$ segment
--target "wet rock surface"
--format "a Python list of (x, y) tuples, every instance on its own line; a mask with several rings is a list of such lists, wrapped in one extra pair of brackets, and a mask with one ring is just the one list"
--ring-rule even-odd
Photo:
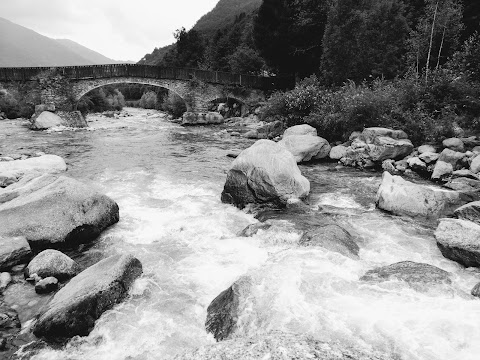
[(405, 282), (418, 291), (425, 291), (429, 286), (444, 285), (450, 285), (452, 282), (450, 278), (451, 274), (437, 267), (427, 264), (408, 261), (401, 262), (370, 270), (360, 278), (360, 281), (373, 282), (377, 283), (394, 280)]
[(88, 186), (76, 180), (61, 176), (44, 175), (25, 183), (19, 182), (6, 189), (3, 195), (10, 200), (0, 204), (0, 223), (5, 224), (0, 230), (0, 236), (24, 236), (32, 248), (36, 249), (73, 247), (93, 240), (107, 227), (119, 221), (119, 214), (118, 205), (111, 199)]
[(298, 243), (302, 246), (317, 246), (325, 248), (331, 251), (334, 251), (346, 256), (358, 256), (359, 252), (359, 248), (352, 236), (347, 230), (336, 224), (328, 224), (321, 226), (317, 226), (311, 230), (307, 231), (302, 237)]
[(243, 276), (227, 289), (218, 295), (209, 305), (207, 311), (207, 316), (205, 326), (207, 332), (211, 333), (217, 341), (225, 340), (233, 334), (236, 328), (238, 319), (240, 315), (239, 310), (240, 304), (244, 302), (249, 293), (251, 285), (251, 279), (247, 276)]
[(40, 313), (37, 321), (34, 326), (33, 331), (36, 336), (52, 339), (70, 338), (76, 335), (86, 336), (91, 331), (95, 322), (104, 312), (123, 300), (127, 295), (128, 291), (134, 280), (142, 274), (142, 266), (139, 260), (130, 255), (115, 255), (101, 261), (87, 269), (75, 277), (55, 295), (46, 308)]
[(434, 234), (439, 248), (443, 255), (447, 258), (457, 262), (467, 267), (480, 267), (480, 225), (477, 224), (470, 221), (455, 219), (441, 219), (438, 227)]

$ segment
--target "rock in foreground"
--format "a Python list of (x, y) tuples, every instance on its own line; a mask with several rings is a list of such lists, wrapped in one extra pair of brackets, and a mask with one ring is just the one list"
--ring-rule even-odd
[[(81, 243), (85, 243), (94, 240), (105, 228), (119, 221), (119, 212), (118, 205), (108, 197), (95, 191), (91, 187), (71, 178), (48, 175), (44, 175), (26, 182), (21, 181), (5, 189), (0, 195), (0, 234), (6, 237), (23, 236), (27, 239), (33, 249), (73, 247)], [(2, 203), (2, 197), (10, 200)]]
[(382, 182), (377, 194), (376, 205), (379, 208), (397, 215), (421, 216), (427, 218), (435, 218), (441, 215), (452, 213), (455, 207), (464, 204), (468, 200), (463, 200), (462, 195), (455, 191), (445, 190), (431, 186), (420, 185), (409, 182), (398, 176), (392, 176), (389, 172), (384, 172)]
[(142, 266), (139, 260), (130, 255), (115, 255), (103, 260), (84, 271), (75, 277), (63, 288), (56, 294), (39, 316), (34, 326), (33, 331), (36, 336), (51, 339), (69, 338), (77, 335), (86, 336), (93, 329), (95, 321), (106, 311), (122, 301), (127, 296), (128, 290), (136, 278), (142, 274)]
[(310, 190), (310, 183), (301, 173), (291, 153), (271, 140), (259, 140), (249, 148), (245, 150), (235, 159), (228, 173), (222, 196), (222, 202), (229, 203), (241, 208), (250, 203), (271, 203), (279, 206), (283, 206), (291, 199), (305, 198)]
[(408, 261), (401, 262), (378, 268), (369, 271), (359, 279), (362, 281), (373, 282), (381, 282), (393, 280), (402, 281), (408, 283), (413, 288), (418, 291), (424, 291), (428, 289), (428, 286), (447, 285), (451, 285), (450, 273), (429, 264), (419, 263)]
[(470, 221), (455, 219), (448, 219), (446, 218), (441, 220), (435, 234), (438, 246), (444, 257), (457, 262), (467, 267), (480, 267), (480, 226)]
[(192, 352), (177, 356), (175, 360), (237, 360), (241, 359), (248, 360), (289, 360), (293, 359), (346, 360), (393, 360), (394, 358), (381, 354), (375, 351), (365, 351), (352, 347), (329, 343), (320, 341), (310, 336), (278, 332), (273, 332), (266, 335), (260, 335), (248, 338), (236, 338), (231, 340), (223, 341), (217, 344), (203, 347)]

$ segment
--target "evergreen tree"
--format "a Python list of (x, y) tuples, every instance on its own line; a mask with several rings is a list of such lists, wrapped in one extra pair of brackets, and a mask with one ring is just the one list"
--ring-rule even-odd
[(254, 33), (255, 43), (260, 53), (270, 67), (277, 73), (294, 73), (302, 76), (306, 76), (318, 71), (319, 62), (322, 51), (322, 41), (330, 0), (264, 0), (254, 24)]
[(323, 42), (323, 51), (321, 67), (322, 76), (328, 84), (340, 85), (348, 79), (357, 82), (376, 77), (393, 78), (401, 73), (403, 69), (403, 56), (405, 52), (405, 44), (409, 30), (404, 8), (402, 2), (397, 0), (336, 0), (332, 5), (329, 12)]

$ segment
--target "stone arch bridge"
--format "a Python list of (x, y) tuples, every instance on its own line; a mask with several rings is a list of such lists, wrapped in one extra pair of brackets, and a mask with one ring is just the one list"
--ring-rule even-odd
[(101, 86), (120, 83), (136, 83), (157, 86), (168, 89), (182, 98), (186, 103), (188, 111), (199, 113), (206, 112), (209, 103), (217, 99), (232, 98), (242, 103), (258, 102), (264, 100), (266, 91), (288, 87), (292, 85), (291, 79), (275, 77), (261, 77), (221, 72), (192, 69), (169, 68), (134, 64), (114, 64), (106, 65), (21, 68), (0, 68), (0, 84), (5, 88), (14, 88), (28, 82), (36, 82), (41, 95), (42, 104), (53, 104), (58, 111), (74, 111), (79, 100), (90, 91)]

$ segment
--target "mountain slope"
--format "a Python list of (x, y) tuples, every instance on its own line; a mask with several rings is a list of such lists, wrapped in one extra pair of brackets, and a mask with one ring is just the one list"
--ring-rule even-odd
[(231, 24), (236, 19), (234, 18), (242, 13), (249, 13), (259, 8), (264, 0), (220, 0), (215, 7), (215, 8), (205, 15), (200, 18), (195, 25), (194, 29), (200, 32), (206, 33), (215, 31), (223, 28)]
[(113, 63), (117, 62), (98, 53), (72, 41), (63, 39), (58, 41), (42, 35), (32, 30), (14, 23), (6, 19), (0, 17), (0, 67), (22, 67), (55, 66), (90, 65), (98, 64)]
[(111, 59), (97, 52), (90, 49), (71, 40), (67, 39), (57, 39), (55, 40), (71, 51), (93, 64), (110, 64), (117, 63), (117, 61)]

